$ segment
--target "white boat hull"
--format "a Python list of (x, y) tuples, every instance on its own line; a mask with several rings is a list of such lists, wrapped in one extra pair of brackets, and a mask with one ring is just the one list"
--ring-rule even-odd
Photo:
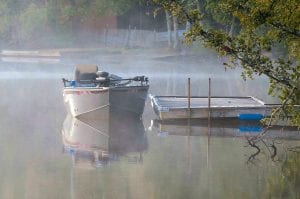
[(116, 111), (125, 111), (136, 114), (137, 116), (141, 116), (144, 110), (145, 102), (147, 97), (149, 86), (126, 86), (124, 87), (111, 87), (113, 88), (105, 87), (92, 88), (88, 87), (65, 87), (63, 92), (64, 100), (66, 106), (69, 114), (70, 114), (74, 117), (88, 117), (92, 118), (96, 115), (98, 117), (109, 117), (109, 113), (111, 110)]
[(93, 88), (73, 88), (69, 87), (71, 88), (64, 88), (63, 92), (64, 102), (68, 111), (73, 117), (77, 117), (86, 114), (90, 114), (94, 112), (103, 112), (103, 114), (108, 114), (109, 110), (109, 89), (105, 87)]

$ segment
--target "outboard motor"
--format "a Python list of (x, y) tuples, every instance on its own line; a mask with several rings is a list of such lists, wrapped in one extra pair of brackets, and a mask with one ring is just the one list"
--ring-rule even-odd
[(108, 77), (109, 75), (109, 73), (105, 71), (97, 71), (97, 73), (96, 73), (98, 77)]
[(88, 65), (80, 64), (82, 65), (77, 65), (75, 66), (74, 75), (74, 80), (77, 82), (84, 84), (88, 84), (92, 82), (94, 79), (95, 81), (97, 76), (96, 72), (98, 71), (98, 66), (96, 65)]
[(97, 76), (96, 81), (98, 82), (100, 86), (108, 87), (110, 84), (110, 78), (108, 77), (109, 75), (109, 73), (104, 71), (97, 71), (96, 75), (97, 73)]

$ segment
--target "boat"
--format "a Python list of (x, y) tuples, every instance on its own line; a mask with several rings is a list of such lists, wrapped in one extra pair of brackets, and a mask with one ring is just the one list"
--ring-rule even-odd
[(77, 65), (75, 67), (73, 80), (63, 79), (64, 87), (63, 92), (64, 102), (69, 113), (74, 117), (84, 117), (95, 114), (99, 116), (108, 117), (110, 111), (125, 111), (136, 114), (141, 117), (143, 113), (146, 100), (149, 88), (148, 78), (144, 76), (138, 76), (131, 78), (123, 78), (113, 74), (103, 71), (99, 71), (97, 65)]

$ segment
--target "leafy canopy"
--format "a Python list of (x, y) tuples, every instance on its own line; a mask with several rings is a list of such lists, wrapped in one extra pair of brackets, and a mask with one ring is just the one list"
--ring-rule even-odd
[[(299, 58), (300, 32), (299, 28), (300, 20), (300, 4), (298, 0), (287, 0), (289, 1), (278, 0), (206, 0), (204, 4), (214, 3), (214, 6), (219, 8), (220, 16), (227, 16), (226, 14), (230, 13), (240, 22), (240, 32), (234, 36), (230, 35), (223, 28), (208, 28), (202, 23), (202, 19), (205, 18), (206, 12), (200, 12), (199, 3), (205, 1), (169, 0), (152, 0), (165, 9), (169, 10), (174, 15), (178, 16), (182, 23), (188, 21), (191, 23), (191, 27), (185, 34), (186, 42), (189, 44), (199, 39), (205, 46), (213, 48), (222, 56), (226, 56), (229, 60), (223, 64), (227, 67), (234, 68), (240, 65), (244, 70), (242, 74), (244, 79), (253, 77), (253, 75), (265, 75), (269, 77), (270, 81), (270, 85), (269, 94), (276, 96), (281, 100), (282, 106), (274, 111), (273, 114), (277, 118), (289, 118), (290, 123), (300, 127), (300, 108), (294, 105), (300, 105), (300, 69)], [(282, 46), (282, 56), (276, 56), (270, 55), (269, 51), (274, 51), (276, 45)], [(228, 19), (222, 22), (228, 24)]]

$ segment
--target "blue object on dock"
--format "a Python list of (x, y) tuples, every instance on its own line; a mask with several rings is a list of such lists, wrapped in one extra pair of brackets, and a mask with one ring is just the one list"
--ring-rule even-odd
[(241, 114), (237, 117), (241, 120), (260, 120), (265, 117), (261, 114)]
[(76, 82), (77, 81), (73, 80), (70, 82), (70, 86), (75, 87), (76, 86)]
[(240, 126), (239, 129), (240, 132), (243, 133), (256, 133), (261, 132), (263, 128), (260, 126)]
[(65, 152), (71, 155), (75, 153), (75, 149), (72, 147), (71, 147), (67, 146), (69, 147), (64, 147)]

